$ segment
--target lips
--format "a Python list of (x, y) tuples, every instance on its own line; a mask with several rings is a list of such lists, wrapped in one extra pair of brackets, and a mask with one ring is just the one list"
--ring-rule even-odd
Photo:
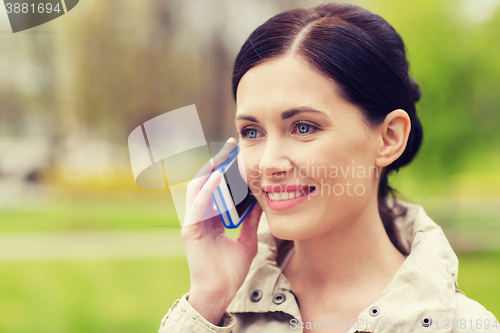
[(284, 211), (290, 209), (299, 205), (311, 196), (311, 192), (313, 192), (317, 189), (313, 186), (307, 185), (269, 185), (261, 187), (264, 192), (267, 204), (270, 209), (274, 211)]

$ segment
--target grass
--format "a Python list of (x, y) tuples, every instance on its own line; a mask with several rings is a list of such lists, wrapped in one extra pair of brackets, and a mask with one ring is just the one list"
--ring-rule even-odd
[(141, 229), (155, 227), (181, 227), (178, 219), (169, 192), (158, 190), (144, 190), (139, 188), (135, 190), (81, 190), (59, 189), (44, 189), (36, 195), (24, 197), (22, 203), (5, 207), (0, 210), (0, 232), (37, 232), (60, 231), (107, 230), (134, 229)]
[[(31, 332), (69, 333), (90, 332), (156, 332), (161, 319), (175, 300), (189, 290), (189, 273), (185, 258), (156, 258), (146, 259), (0, 262), (0, 332), (18, 333)], [(0, 233), (99, 230), (144, 229), (155, 227), (180, 228), (171, 199), (167, 191), (137, 190), (53, 189), (48, 188), (40, 195), (23, 197), (22, 203), (0, 209)], [(422, 204), (433, 219), (444, 227), (471, 232), (476, 229), (486, 231), (498, 240), (500, 212), (497, 201), (481, 203), (444, 200), (428, 197), (424, 197), (413, 201)], [(500, 250), (475, 253), (460, 253), (459, 286), (469, 297), (479, 302), (499, 318), (500, 314), (500, 285), (496, 282), (500, 272)], [(236, 235), (238, 231), (231, 231), (231, 235)]]
[(189, 275), (185, 258), (177, 259), (149, 259), (131, 260), (28, 262), (4, 263), (0, 264), (0, 332), (18, 333), (27, 332), (74, 333), (82, 332), (154, 332), (158, 330), (160, 320), (170, 307), (173, 301), (189, 290)]
[(468, 253), (459, 253), (459, 268), (458, 281), (459, 287), (468, 297), (477, 301), (496, 316), (497, 319), (500, 320), (500, 286), (498, 283), (498, 277), (500, 277), (500, 251), (488, 251), (490, 252)]
[[(0, 264), (0, 332), (18, 333), (31, 332), (68, 333), (99, 332), (105, 333), (156, 332), (161, 319), (175, 300), (189, 290), (189, 274), (185, 258), (160, 259), (65, 261), (47, 261), (4, 263)], [(500, 312), (500, 287), (497, 282), (497, 278), (500, 274), (500, 251), (470, 254), (459, 254), (460, 263), (459, 278), (460, 288), (471, 298), (479, 302), (499, 318)]]

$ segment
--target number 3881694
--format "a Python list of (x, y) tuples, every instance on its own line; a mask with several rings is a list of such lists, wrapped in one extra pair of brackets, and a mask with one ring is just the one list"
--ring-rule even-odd
[(5, 3), (6, 8), (8, 14), (13, 13), (26, 13), (24, 14), (31, 13), (35, 14), (38, 13), (40, 14), (45, 13), (51, 13), (53, 12), (60, 13), (61, 9), (59, 3), (54, 6), (50, 3), (39, 3), (36, 5), (33, 3), (30, 4), (26, 3)]

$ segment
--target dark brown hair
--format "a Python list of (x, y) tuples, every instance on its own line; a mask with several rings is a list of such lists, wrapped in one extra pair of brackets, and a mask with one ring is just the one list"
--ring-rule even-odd
[(389, 194), (395, 196), (395, 191), (389, 186), (387, 178), (389, 173), (409, 163), (420, 149), (423, 133), (421, 124), (416, 112), (415, 104), (421, 96), (418, 86), (409, 75), (404, 43), (392, 26), (379, 16), (357, 6), (337, 3), (329, 3), (306, 8), (296, 8), (276, 15), (260, 26), (251, 34), (242, 47), (235, 61), (232, 80), (232, 91), (235, 102), (238, 85), (243, 75), (253, 67), (269, 59), (287, 54), (295, 54), (300, 56), (323, 75), (334, 80), (341, 89), (342, 97), (360, 108), (364, 114), (367, 122), (373, 125), (382, 123), (388, 113), (396, 109), (404, 109), (411, 119), (411, 130), (406, 148), (400, 157), (382, 171), (379, 184), (378, 197), (379, 212), (387, 233), (393, 244), (401, 251), (394, 234), (394, 217), (406, 214), (405, 210), (398, 206), (390, 207), (387, 200)]

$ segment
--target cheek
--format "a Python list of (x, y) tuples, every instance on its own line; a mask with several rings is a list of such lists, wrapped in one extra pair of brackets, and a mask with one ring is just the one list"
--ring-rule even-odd
[[(332, 193), (334, 185), (337, 193), (347, 193), (347, 185), (351, 190), (358, 184), (358, 193), (367, 193), (371, 183), (371, 179), (375, 174), (373, 169), (374, 165), (372, 148), (369, 142), (361, 135), (348, 134), (335, 136), (315, 146), (311, 145), (309, 149), (305, 150), (300, 163), (304, 165), (308, 162), (308, 176), (319, 184), (330, 183), (324, 187), (327, 194), (329, 185)], [(340, 190), (344, 187), (345, 191)]]
[(241, 151), (238, 155), (237, 160), (239, 171), (242, 177), (247, 184), (248, 184), (248, 177), (246, 171), (247, 167), (245, 164), (245, 162), (242, 154)]
[(250, 188), (260, 188), (259, 184), (256, 183), (259, 181), (260, 174), (258, 166), (258, 161), (252, 158), (252, 156), (248, 154), (244, 155), (241, 151), (237, 156), (238, 162), (238, 167), (241, 175), (244, 180)]

